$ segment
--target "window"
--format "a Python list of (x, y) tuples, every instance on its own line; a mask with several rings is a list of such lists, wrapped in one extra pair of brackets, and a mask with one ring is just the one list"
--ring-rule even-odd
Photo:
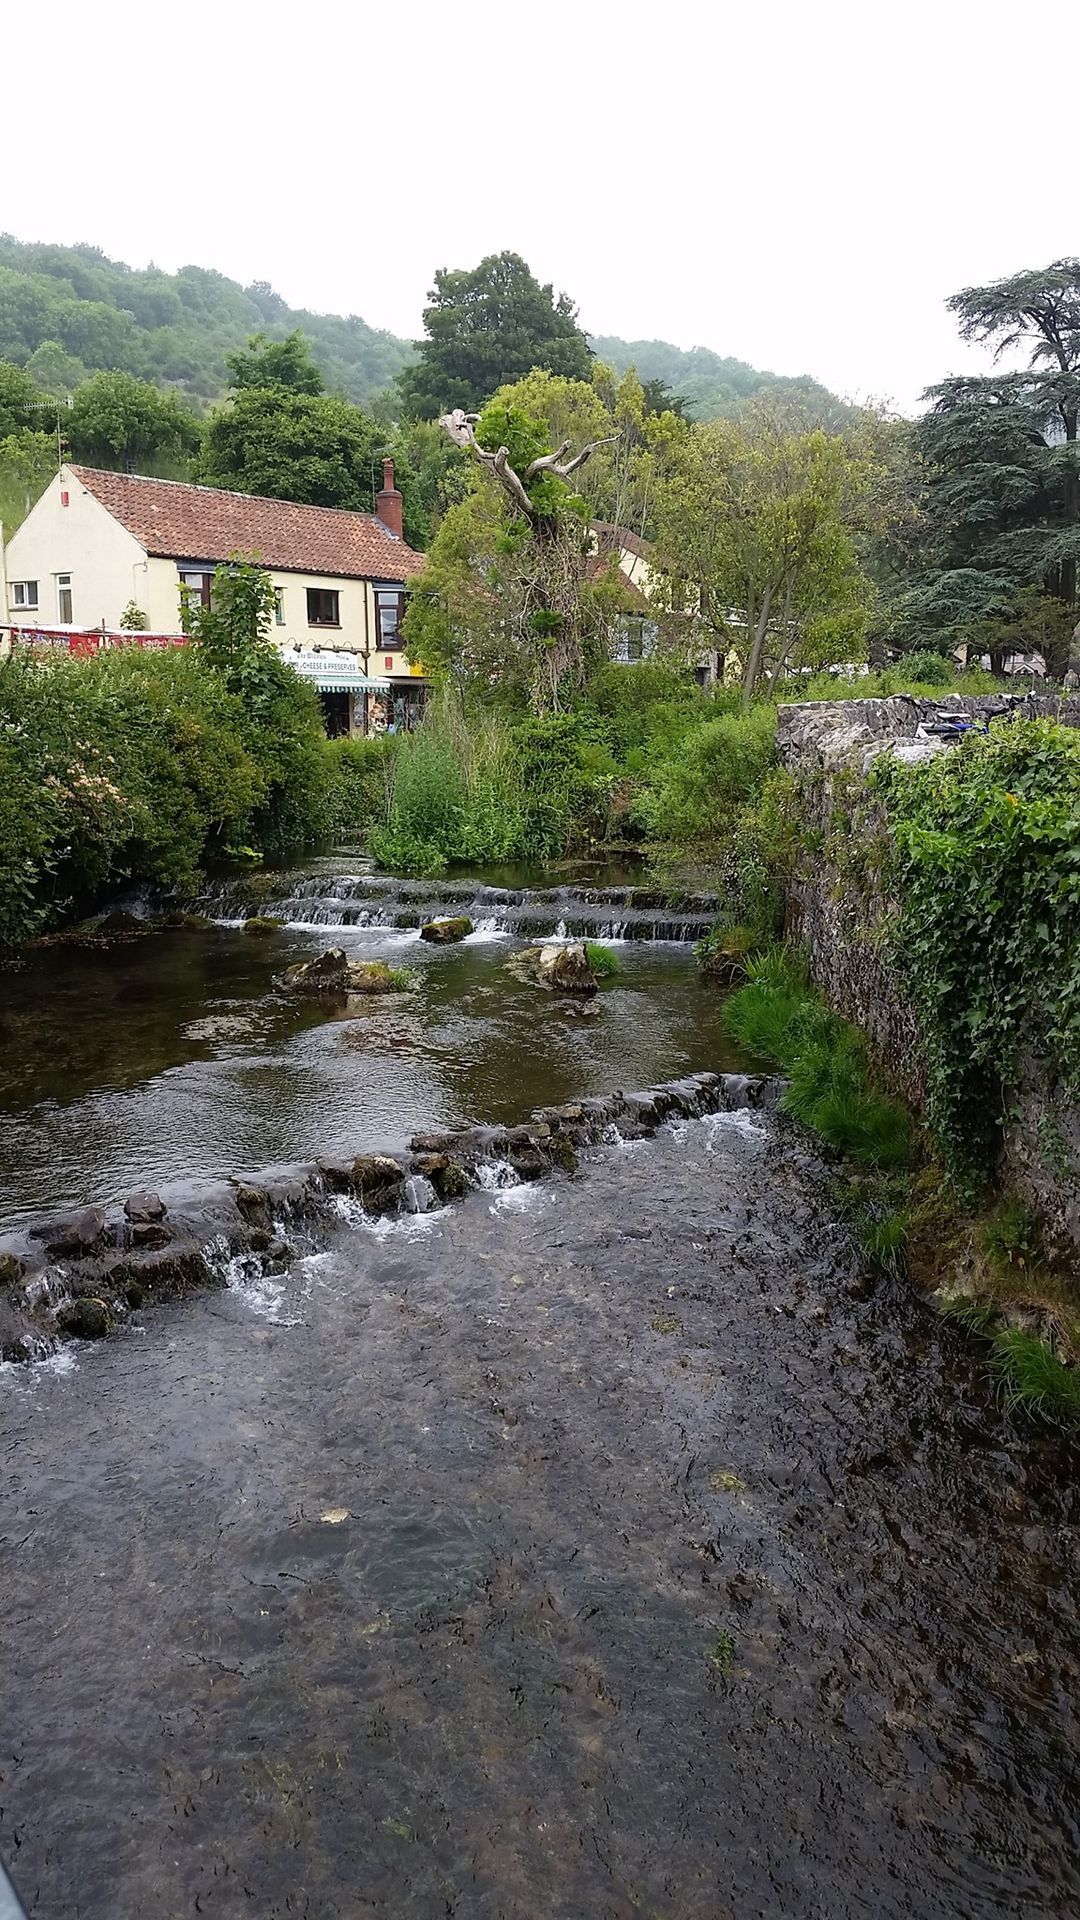
[(400, 649), (403, 644), (401, 629), (404, 613), (405, 595), (399, 588), (377, 588), (375, 592), (379, 649)]
[(38, 593), (38, 581), (17, 581), (12, 583), (13, 607), (36, 610), (39, 604)]
[(182, 600), (189, 605), (200, 605), (209, 609), (211, 603), (211, 594), (213, 579), (213, 573), (205, 570), (189, 570), (179, 569), (179, 576)]
[(312, 626), (339, 626), (339, 592), (335, 590), (307, 588), (307, 606), (308, 624)]
[(274, 597), (275, 609), (274, 614), (275, 624), (282, 627), (285, 623), (284, 602), (284, 589), (280, 587), (274, 587)]
[(73, 620), (72, 601), (72, 575), (59, 573), (56, 577), (58, 616), (60, 624), (71, 625)]
[(656, 624), (639, 615), (621, 615), (618, 620), (615, 635), (614, 660), (622, 664), (638, 664), (653, 657), (657, 634)]

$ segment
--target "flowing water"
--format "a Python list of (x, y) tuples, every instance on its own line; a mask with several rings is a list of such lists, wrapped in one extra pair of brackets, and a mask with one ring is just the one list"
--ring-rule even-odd
[[(862, 1920), (1065, 1920), (1080, 1908), (1075, 1458), (1047, 1436), (1009, 1428), (969, 1347), (896, 1281), (868, 1283), (831, 1211), (823, 1169), (781, 1122), (744, 1111), (670, 1125), (654, 1137), (595, 1148), (575, 1176), (522, 1187), (496, 1166), (461, 1204), (374, 1223), (347, 1200), (321, 1229), (289, 1227), (298, 1257), (277, 1276), (235, 1259), (223, 1290), (152, 1312), (101, 1346), (73, 1345), (45, 1367), (0, 1368), (5, 1709), (0, 1758), (0, 1845), (30, 1913), (45, 1920), (240, 1920)], [(17, 1204), (51, 1177), (88, 1197), (143, 1150), (147, 1165), (227, 1161), (303, 1125), (346, 1124), (335, 1051), (365, 1064), (351, 1081), (355, 1128), (372, 1133), (394, 1109), (378, 1046), (339, 1044), (349, 1025), (278, 1003), (269, 976), (313, 936), (283, 932), (271, 946), (223, 930), (159, 937), (109, 955), (83, 956), (84, 985), (51, 953), (18, 982), (23, 1110), (11, 1079), (3, 1134), (39, 1171), (3, 1170)], [(425, 957), (400, 1097), (520, 1118), (549, 1087), (636, 1081), (715, 1060), (719, 1036), (684, 949), (634, 947), (594, 1022), (558, 1027), (550, 1002), (503, 1005), (497, 940)], [(108, 1099), (140, 1101), (157, 1134), (153, 1160), (137, 1115), (110, 1143)], [(230, 1013), (259, 1023), (223, 1046), (182, 1029)], [(272, 1078), (311, 1092), (258, 1106), (258, 1059)], [(47, 1061), (49, 1020), (72, 1044), (67, 1061)], [(32, 1020), (31, 978), (52, 988)]]
[[(322, 1153), (397, 1149), (422, 1127), (520, 1121), (532, 1106), (676, 1077), (693, 1068), (744, 1064), (723, 1030), (721, 997), (697, 974), (690, 943), (703, 921), (667, 909), (650, 911), (664, 938), (619, 939), (620, 972), (598, 995), (593, 1016), (515, 980), (503, 963), (514, 945), (505, 912), (481, 911), (476, 882), (443, 883), (437, 900), (428, 883), (391, 882), (340, 873), (328, 860), (298, 876), (264, 876), (222, 887), (199, 904), (225, 924), (162, 930), (109, 950), (50, 947), (0, 984), (0, 1219), (28, 1219), (43, 1207), (116, 1197), (134, 1185), (216, 1176)], [(386, 960), (411, 972), (412, 990), (328, 1011), (280, 990), (275, 980), (287, 966), (330, 945), (343, 946), (353, 958)], [(596, 930), (613, 938), (612, 908), (594, 909), (568, 888), (528, 892), (519, 887), (513, 925), (528, 914), (527, 939), (559, 934), (591, 912)], [(419, 939), (419, 925), (442, 909), (460, 913), (465, 894), (477, 931), (460, 945), (440, 949)], [(279, 933), (263, 938), (238, 933), (237, 922), (253, 910), (282, 921)], [(349, 887), (372, 886), (376, 905), (361, 912)], [(428, 888), (423, 911), (415, 888)]]

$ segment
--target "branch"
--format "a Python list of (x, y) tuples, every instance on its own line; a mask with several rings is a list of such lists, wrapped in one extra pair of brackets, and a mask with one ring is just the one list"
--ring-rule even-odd
[(568, 452), (571, 444), (570, 440), (565, 440), (555, 452), (533, 460), (525, 471), (525, 478), (526, 482), (533, 478), (538, 472), (556, 468), (563, 455)]
[(615, 434), (586, 445), (571, 461), (561, 464), (571, 442), (565, 441), (554, 453), (539, 457), (529, 464), (523, 480), (509, 463), (509, 450), (504, 446), (493, 453), (481, 446), (476, 438), (474, 426), (480, 415), (459, 409), (440, 417), (439, 423), (457, 446), (469, 450), (494, 473), (512, 499), (533, 525), (538, 519), (537, 509), (527, 492), (527, 483), (540, 473), (547, 472), (564, 481), (589, 459), (598, 447), (616, 441), (619, 436)]
[(599, 447), (616, 442), (619, 437), (617, 433), (587, 444), (573, 459), (564, 464), (559, 464), (562, 456), (568, 449), (570, 443), (565, 441), (555, 454), (543, 457), (533, 462), (527, 470), (526, 479), (530, 478), (536, 471), (547, 470), (565, 480), (589, 459)]

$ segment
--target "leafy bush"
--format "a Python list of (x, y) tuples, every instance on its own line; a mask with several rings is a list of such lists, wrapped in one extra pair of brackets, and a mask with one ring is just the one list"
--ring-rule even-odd
[(742, 808), (759, 794), (775, 753), (775, 708), (761, 705), (740, 713), (724, 712), (685, 734), (672, 758), (662, 765), (643, 795), (638, 813), (651, 837), (681, 843), (719, 836)]
[(133, 648), (104, 653), (91, 660), (18, 656), (0, 665), (0, 945), (9, 947), (68, 914), (87, 910), (118, 885), (134, 880), (161, 885), (192, 885), (205, 862), (245, 846), (265, 851), (317, 837), (324, 829), (329, 763), (311, 690), (280, 660), (256, 661), (232, 677), (193, 646), (159, 652)]
[(901, 669), (914, 683), (924, 686), (954, 686), (957, 677), (953, 665), (940, 654), (929, 649), (920, 649), (908, 654), (901, 664)]
[(372, 739), (342, 738), (326, 743), (330, 772), (330, 811), (334, 833), (365, 835), (389, 820), (392, 804), (396, 758), (402, 736), (386, 734)]

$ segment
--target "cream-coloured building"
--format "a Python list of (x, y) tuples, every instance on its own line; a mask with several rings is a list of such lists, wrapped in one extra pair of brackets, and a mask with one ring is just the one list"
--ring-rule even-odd
[(181, 594), (209, 602), (215, 566), (238, 556), (266, 568), (274, 587), (276, 606), (273, 634), (285, 657), (319, 688), (329, 733), (365, 732), (414, 723), (423, 702), (423, 668), (405, 655), (401, 629), (406, 587), (424, 561), (402, 538), (402, 496), (394, 485), (393, 464), (387, 460), (375, 514), (316, 507), (213, 488), (64, 464), (6, 548), (0, 582), (6, 585), (5, 623), (15, 640), (38, 633), (53, 640), (98, 629), (104, 637), (130, 624), (133, 606), (154, 635), (175, 635), (181, 632)]

